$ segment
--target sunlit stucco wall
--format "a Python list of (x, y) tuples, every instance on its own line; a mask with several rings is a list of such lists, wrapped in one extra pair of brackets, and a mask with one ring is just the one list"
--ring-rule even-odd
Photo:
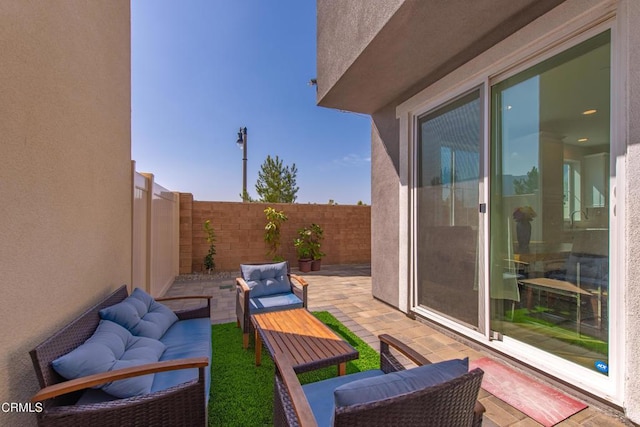
[[(109, 1), (4, 1), (0, 2), (0, 191), (0, 285), (0, 402), (27, 402), (39, 388), (28, 352), (51, 333), (116, 287), (131, 280), (131, 197), (132, 177), (130, 157), (130, 4), (129, 0)], [(35, 425), (34, 414), (8, 414), (0, 411), (0, 425)]]
[(372, 40), (384, 25), (403, 3), (406, 0), (369, 0), (363, 1), (341, 0), (317, 0), (317, 29), (317, 57), (318, 99), (322, 98), (326, 93), (346, 71)]
[(622, 191), (626, 199), (624, 239), (626, 244), (626, 256), (624, 260), (626, 267), (626, 280), (624, 284), (625, 296), (625, 318), (624, 339), (626, 352), (625, 361), (625, 409), (628, 417), (636, 423), (640, 423), (640, 346), (640, 288), (637, 281), (640, 276), (640, 222), (637, 217), (640, 210), (640, 29), (637, 24), (640, 20), (640, 2), (633, 0), (621, 1), (620, 23), (622, 27), (622, 41), (628, 51), (624, 53), (622, 65), (625, 69), (627, 80), (623, 82), (624, 103), (627, 107), (627, 112), (623, 135), (625, 140), (621, 141), (626, 147), (626, 159), (622, 158), (627, 174), (626, 181), (617, 186), (616, 191)]

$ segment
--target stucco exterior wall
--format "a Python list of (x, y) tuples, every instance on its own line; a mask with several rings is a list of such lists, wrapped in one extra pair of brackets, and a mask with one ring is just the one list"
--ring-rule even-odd
[(408, 308), (400, 306), (400, 291), (398, 269), (400, 259), (399, 234), (399, 195), (401, 190), (399, 175), (399, 122), (395, 116), (395, 104), (372, 115), (371, 153), (372, 161), (371, 189), (372, 195), (371, 228), (372, 238), (372, 292), (373, 296), (387, 303), (404, 311)]
[(384, 25), (393, 15), (405, 0), (371, 0), (363, 1), (341, 0), (317, 0), (317, 14), (318, 18), (317, 27), (317, 75), (322, 77), (318, 79), (318, 99), (322, 98), (363, 51)]
[[(51, 333), (118, 286), (131, 281), (131, 239), (132, 169), (130, 159), (130, 5), (128, 0), (101, 2), (72, 1), (56, 2), (2, 0), (0, 4), (0, 50), (3, 56), (0, 71), (0, 217), (3, 226), (0, 235), (0, 282), (3, 288), (0, 304), (0, 402), (26, 403), (39, 388), (28, 352)], [(35, 425), (35, 415), (0, 412), (0, 425)]]
[(637, 261), (640, 257), (640, 223), (637, 219), (640, 211), (640, 32), (637, 27), (640, 20), (640, 2), (633, 0), (621, 1), (621, 11), (625, 14), (620, 17), (628, 54), (623, 62), (626, 69), (627, 81), (625, 85), (627, 89), (625, 101), (627, 108), (626, 135), (627, 154), (626, 163), (627, 181), (624, 188), (617, 188), (624, 191), (626, 199), (626, 223), (625, 238), (627, 255), (625, 260), (626, 270), (625, 298), (626, 324), (625, 332), (626, 360), (625, 408), (628, 417), (636, 423), (640, 423), (640, 344), (640, 289), (637, 284), (640, 276), (640, 265)]
[(406, 98), (437, 80), (564, 1), (560, 0), (475, 0), (471, 2), (465, 0), (377, 1), (352, 1), (339, 0), (318, 2), (318, 103), (323, 106), (370, 114), (401, 98)]

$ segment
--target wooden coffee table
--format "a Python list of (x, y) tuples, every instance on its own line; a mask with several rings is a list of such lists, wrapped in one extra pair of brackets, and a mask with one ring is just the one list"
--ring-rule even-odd
[(596, 316), (600, 316), (597, 298), (590, 292), (577, 286), (570, 282), (549, 278), (532, 278), (530, 279), (524, 279), (520, 281), (523, 285), (527, 287), (527, 309), (530, 311), (533, 305), (533, 289), (559, 295), (569, 296), (576, 300), (576, 332), (580, 334), (581, 318), (581, 297), (590, 298), (593, 309)]
[(255, 355), (256, 366), (261, 365), (261, 353), (263, 342), (272, 358), (279, 353), (286, 353), (293, 363), (294, 372), (299, 373), (334, 365), (338, 365), (338, 375), (344, 375), (346, 370), (346, 362), (358, 358), (360, 353), (304, 308), (251, 315), (251, 319), (255, 330)]

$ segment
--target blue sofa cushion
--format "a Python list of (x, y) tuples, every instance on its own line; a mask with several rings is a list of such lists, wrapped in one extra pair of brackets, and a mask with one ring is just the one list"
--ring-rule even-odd
[(258, 265), (251, 265), (241, 264), (241, 270), (242, 276), (251, 290), (250, 294), (252, 298), (277, 294), (291, 292), (291, 284), (288, 277), (287, 264), (285, 261), (280, 263)]
[(155, 301), (150, 295), (138, 288), (136, 288), (129, 297), (117, 304), (103, 309), (99, 312), (101, 318), (115, 322), (123, 326), (135, 335), (156, 339), (160, 339), (169, 328), (173, 324), (178, 320), (177, 316), (167, 307)]
[(373, 402), (427, 388), (450, 380), (468, 372), (468, 358), (445, 361), (374, 377), (351, 382), (338, 387), (334, 392), (335, 406), (340, 407)]
[[(123, 327), (111, 321), (101, 320), (95, 332), (87, 341), (70, 352), (56, 359), (52, 363), (53, 369), (66, 379), (72, 379), (123, 368), (141, 365), (158, 361), (166, 347), (160, 341), (144, 337), (136, 337)], [(116, 381), (99, 386), (102, 390), (116, 397), (129, 397), (147, 393), (151, 390), (154, 375), (145, 375), (128, 379)]]
[(260, 297), (254, 297), (250, 298), (249, 307), (251, 314), (255, 314), (281, 310), (284, 309), (303, 308), (303, 301), (294, 294), (292, 293), (282, 293), (284, 294), (279, 294)]
[[(194, 357), (200, 357), (205, 356), (211, 361), (212, 354), (211, 325), (209, 318), (198, 318), (179, 321), (173, 324), (161, 339), (161, 342), (167, 347), (159, 361), (172, 360)], [(163, 372), (156, 374), (151, 388), (151, 392), (162, 390), (198, 378), (198, 368), (185, 369)], [(205, 394), (208, 402), (211, 378), (209, 365), (205, 370)]]
[(309, 403), (315, 418), (319, 427), (326, 426), (330, 426), (335, 407), (333, 394), (336, 388), (345, 384), (362, 379), (375, 377), (384, 375), (383, 370), (369, 370), (352, 374), (335, 377), (325, 380), (306, 384), (302, 386), (305, 395)]

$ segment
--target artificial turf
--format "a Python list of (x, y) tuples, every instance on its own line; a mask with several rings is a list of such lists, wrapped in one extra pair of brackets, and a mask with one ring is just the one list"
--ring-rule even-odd
[(526, 326), (534, 327), (540, 333), (544, 333), (545, 335), (570, 344), (578, 346), (603, 355), (608, 355), (608, 342), (583, 334), (578, 333), (573, 329), (567, 329), (555, 323), (533, 316), (536, 314), (544, 313), (547, 309), (543, 307), (536, 307), (534, 313), (527, 309), (516, 309), (514, 312), (508, 311), (505, 316), (512, 319), (511, 322)]
[[(209, 426), (259, 426), (272, 425), (273, 406), (274, 364), (263, 347), (262, 366), (255, 367), (255, 357), (253, 345), (247, 350), (242, 348), (242, 332), (233, 322), (212, 326), (212, 334), (211, 391), (208, 410)], [(313, 314), (352, 345), (359, 353), (359, 358), (347, 363), (347, 374), (366, 370), (379, 368), (379, 356), (377, 352), (347, 328), (328, 312), (314, 312)], [(298, 375), (302, 384), (330, 378), (336, 375), (336, 366)]]

